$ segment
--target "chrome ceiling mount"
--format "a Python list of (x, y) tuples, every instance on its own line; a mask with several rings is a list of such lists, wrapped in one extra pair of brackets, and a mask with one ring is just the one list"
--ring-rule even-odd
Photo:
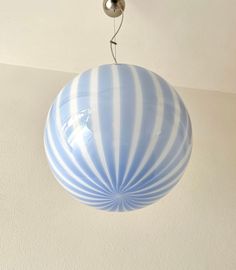
[(104, 0), (103, 3), (103, 7), (105, 14), (109, 16), (114, 18), (118, 17), (122, 14), (125, 9), (125, 1), (123, 0)]

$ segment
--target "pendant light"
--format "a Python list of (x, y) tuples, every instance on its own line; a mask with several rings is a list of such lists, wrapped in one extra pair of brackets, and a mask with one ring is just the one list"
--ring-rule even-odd
[(183, 101), (171, 85), (158, 75), (142, 67), (126, 64), (118, 64), (113, 47), (117, 45), (115, 38), (121, 27), (124, 17), (125, 2), (121, 0), (105, 0), (103, 6), (105, 13), (111, 17), (121, 17), (121, 23), (110, 42), (111, 51), (115, 63), (93, 68), (79, 74), (61, 90), (50, 108), (46, 123), (44, 138), (45, 149), (50, 167), (55, 177), (61, 185), (82, 203), (107, 211), (129, 211), (144, 207), (153, 203), (165, 195), (176, 185), (183, 174), (191, 154), (192, 142), (191, 122)]

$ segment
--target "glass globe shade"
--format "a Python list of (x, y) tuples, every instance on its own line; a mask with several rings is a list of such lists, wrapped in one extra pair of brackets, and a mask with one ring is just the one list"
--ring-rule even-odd
[(144, 207), (153, 203), (168, 193), (177, 183), (183, 174), (191, 154), (192, 142), (191, 122), (187, 111), (183, 102), (175, 90), (161, 77), (141, 67), (124, 64), (103, 65), (86, 71), (77, 76), (62, 89), (51, 106), (46, 123), (44, 139), (46, 153), (51, 170), (60, 184), (75, 197), (85, 204), (107, 211), (128, 211)]

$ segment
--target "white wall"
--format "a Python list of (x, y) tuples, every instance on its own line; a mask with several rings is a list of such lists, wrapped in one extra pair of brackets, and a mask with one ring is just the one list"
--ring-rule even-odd
[(236, 183), (236, 95), (211, 91), (202, 91), (180, 88), (179, 92), (183, 98), (189, 110), (193, 124), (194, 146), (191, 161), (183, 178), (170, 194), (155, 204), (141, 210), (122, 214), (102, 212), (81, 204), (65, 192), (54, 179), (49, 170), (43, 148), (43, 128), (49, 106), (55, 96), (66, 81), (73, 77), (73, 74), (4, 65), (0, 65), (0, 121), (1, 125), (0, 138), (0, 269), (9, 270), (33, 270), (40, 269), (71, 270), (75, 269), (84, 270), (144, 270), (190, 270), (236, 270), (236, 247), (235, 243), (236, 227), (235, 195)]

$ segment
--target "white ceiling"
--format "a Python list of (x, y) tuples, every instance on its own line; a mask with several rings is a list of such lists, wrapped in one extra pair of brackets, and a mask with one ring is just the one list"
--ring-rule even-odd
[[(173, 0), (161, 1), (126, 0), (127, 4), (125, 23), (119, 37), (118, 60), (122, 62), (126, 62), (144, 66), (160, 74), (175, 85), (187, 87), (230, 92), (236, 92), (236, 37), (235, 33), (236, 19), (235, 13), (236, 7), (236, 0), (181, 0), (177, 1)], [(65, 0), (36, 1), (28, 0), (15, 1), (11, 0), (6, 1), (0, 0), (0, 62), (26, 66), (38, 67), (73, 72), (79, 72), (92, 66), (111, 62), (108, 40), (112, 36), (113, 20), (105, 16), (102, 9), (102, 0), (91, 1)]]

